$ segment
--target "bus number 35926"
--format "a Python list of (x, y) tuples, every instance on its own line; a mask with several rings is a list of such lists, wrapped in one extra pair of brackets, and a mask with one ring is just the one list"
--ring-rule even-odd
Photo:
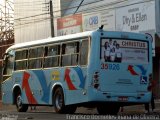
[(112, 64), (102, 63), (101, 65), (101, 69), (109, 70), (113, 70), (117, 71), (121, 69), (120, 68), (119, 64)]

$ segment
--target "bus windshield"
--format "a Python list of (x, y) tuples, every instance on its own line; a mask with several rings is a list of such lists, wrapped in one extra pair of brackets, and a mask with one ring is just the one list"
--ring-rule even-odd
[(9, 78), (5, 76), (10, 76), (12, 73), (14, 65), (14, 56), (11, 50), (9, 53), (8, 53), (4, 56), (3, 67), (3, 73), (4, 79), (2, 80), (5, 80), (7, 78)]
[(147, 64), (148, 64), (149, 60), (148, 42), (146, 41), (133, 40), (121, 39), (115, 39), (105, 38), (101, 38), (101, 51), (100, 58), (102, 62), (113, 62), (130, 63)]

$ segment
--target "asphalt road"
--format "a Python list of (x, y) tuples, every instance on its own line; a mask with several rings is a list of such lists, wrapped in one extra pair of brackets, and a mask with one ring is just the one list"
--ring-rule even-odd
[(73, 120), (78, 119), (76, 120), (85, 119), (83, 120), (91, 119), (95, 120), (98, 119), (102, 119), (100, 120), (107, 119), (138, 119), (136, 120), (143, 119), (160, 119), (160, 110), (158, 105), (156, 109), (155, 108), (155, 113), (149, 113), (145, 114), (144, 111), (144, 107), (143, 105), (139, 105), (127, 107), (124, 107), (123, 111), (120, 111), (117, 116), (102, 115), (98, 115), (96, 109), (90, 108), (85, 108), (81, 107), (77, 109), (76, 113), (71, 115), (67, 114), (58, 114), (54, 112), (54, 108), (52, 107), (36, 107), (36, 110), (31, 110), (31, 108), (26, 112), (16, 112), (16, 110), (15, 106), (7, 105), (3, 105), (0, 110), (0, 120), (68, 120)]

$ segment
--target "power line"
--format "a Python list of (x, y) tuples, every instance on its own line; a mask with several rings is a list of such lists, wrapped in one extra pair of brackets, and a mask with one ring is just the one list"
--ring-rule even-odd
[[(59, 12), (62, 11), (60, 12), (68, 10), (79, 7), (79, 5), (75, 5), (77, 6), (69, 7), (64, 9), (53, 11), (55, 14), (55, 12)], [(99, 0), (97, 1), (91, 2), (84, 4), (80, 5), (82, 6), (84, 6), (88, 5), (102, 1), (105, 1), (103, 0)], [(72, 12), (72, 14), (73, 14), (73, 13)]]
[[(35, 3), (44, 2), (44, 0), (40, 1), (37, 1), (33, 0), (35, 1), (32, 1), (28, 2), (30, 1), (24, 2), (14, 2), (14, 4), (25, 4), (32, 3), (30, 4)], [(49, 3), (49, 0), (48, 1)]]
[[(75, 8), (80, 7), (79, 5), (83, 6), (95, 3), (102, 1), (105, 1), (103, 0), (100, 0), (96, 1), (88, 3), (81, 5), (83, 1), (81, 1), (81, 3), (77, 6), (72, 7), (65, 9), (54, 11), (53, 10), (54, 13), (57, 12), (65, 10), (67, 10)], [(49, 14), (47, 13), (43, 13), (45, 14), (40, 14), (26, 17), (15, 19), (16, 20), (26, 19), (27, 18), (39, 16), (46, 14)], [(55, 18), (59, 18), (61, 16), (55, 16), (57, 17), (53, 17)], [(26, 22), (25, 24), (27, 24)], [(20, 25), (22, 25), (21, 23)]]
[[(15, 25), (15, 28), (21, 28), (21, 26), (26, 25), (33, 23), (35, 24), (36, 23), (44, 21), (51, 22), (49, 20), (51, 19), (49, 18), (42, 18), (44, 19), (39, 20), (41, 19), (38, 19), (34, 21), (29, 22), (18, 25)], [(49, 21), (47, 21), (47, 20), (48, 20)]]
[(35, 17), (43, 15), (50, 14), (48, 13), (49, 12), (45, 13), (34, 15), (21, 18), (18, 18), (14, 20), (19, 20), (28, 18)]
[(84, 0), (81, 0), (81, 1), (79, 5), (74, 13), (75, 14), (77, 12), (79, 8), (82, 4)]
[(50, 3), (46, 3), (42, 2), (44, 3), (38, 3), (26, 4), (14, 4), (15, 6), (26, 7), (30, 7), (32, 5), (40, 5), (38, 6), (43, 5), (49, 4)]
[[(118, 7), (113, 7), (113, 8), (99, 9), (100, 7), (106, 7), (106, 6), (110, 6), (116, 4), (117, 2), (114, 2), (110, 4), (104, 5), (103, 6), (94, 7), (94, 11), (93, 8), (89, 8), (85, 10), (83, 10), (79, 12), (85, 12), (86, 11), (87, 14), (87, 11), (92, 10), (92, 12), (99, 12), (99, 11), (109, 10), (114, 8), (118, 8)], [(134, 5), (134, 4), (145, 3), (146, 1), (138, 2), (138, 3), (129, 4), (129, 5)], [(121, 0), (121, 1), (119, 1), (118, 3), (124, 2), (128, 0)], [(44, 18), (44, 19), (43, 18), (41, 19), (43, 21), (43, 20), (46, 20), (51, 18)], [(62, 16), (54, 16), (54, 18), (58, 18)], [(153, 1), (153, 0), (149, 0), (146, 2)], [(121, 5), (121, 6), (119, 6), (119, 7), (125, 7)], [(104, 1), (104, 0), (100, 0), (100, 1)], [(75, 8), (75, 7), (72, 7), (72, 8)], [(62, 11), (62, 10), (59, 10), (59, 11)], [(28, 24), (28, 23), (25, 23), (25, 24)], [(23, 24), (20, 24), (20, 25), (23, 25)], [(57, 13), (58, 11), (56, 11)], [(88, 13), (90, 13), (89, 11)], [(71, 8), (68, 8), (71, 9)], [(69, 14), (72, 15), (72, 14)], [(38, 19), (35, 19), (38, 20)], [(94, 2), (95, 3), (95, 2)], [(90, 4), (91, 4), (91, 3)], [(86, 5), (86, 4), (85, 4)], [(83, 5), (82, 6), (83, 6)], [(126, 5), (125, 5), (126, 6)], [(64, 10), (64, 9), (63, 10)], [(66, 10), (66, 9), (65, 9)], [(97, 10), (98, 9), (98, 10)], [(54, 12), (55, 12), (55, 11)], [(40, 21), (39, 21), (40, 22)], [(30, 23), (30, 22), (29, 22)], [(33, 23), (33, 22), (32, 22)]]
[[(55, 11), (53, 10), (54, 13), (62, 11), (71, 9), (76, 8), (79, 6), (78, 4), (78, 6), (74, 6), (69, 8), (58, 10)], [(92, 2), (82, 5), (80, 6), (82, 6), (95, 3), (101, 1), (105, 1), (103, 0), (99, 0), (97, 1)], [(31, 17), (36, 17), (34, 16), (28, 16)], [(22, 19), (27, 18), (29, 17), (25, 17)], [(16, 20), (19, 19), (21, 18), (17, 18)]]

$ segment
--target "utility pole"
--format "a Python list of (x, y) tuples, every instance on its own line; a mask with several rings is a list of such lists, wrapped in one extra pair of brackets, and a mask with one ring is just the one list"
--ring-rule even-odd
[(50, 0), (50, 17), (51, 29), (51, 37), (54, 37), (54, 22), (53, 19), (54, 21), (53, 16), (53, 9), (52, 0)]

